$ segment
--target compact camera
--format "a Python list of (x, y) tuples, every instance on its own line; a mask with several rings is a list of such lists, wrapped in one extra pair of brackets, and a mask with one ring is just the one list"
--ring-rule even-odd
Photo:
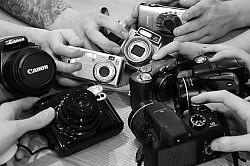
[(40, 95), (48, 91), (54, 81), (56, 70), (56, 66), (54, 61), (52, 57), (48, 53), (44, 51), (38, 46), (33, 43), (30, 43), (25, 36), (14, 36), (12, 37), (7, 37), (0, 40), (0, 81), (1, 85), (0, 90), (0, 103), (11, 100), (27, 96), (35, 96)]
[[(129, 116), (128, 122), (130, 128), (136, 137), (140, 142), (142, 151), (138, 151), (137, 155), (143, 155), (144, 157), (144, 166), (189, 166), (205, 162), (219, 157), (222, 153), (213, 151), (210, 146), (211, 142), (216, 138), (227, 135), (228, 131), (228, 124), (222, 113), (212, 112), (209, 108), (201, 104), (194, 104), (189, 109), (189, 113), (184, 118), (180, 118), (171, 108), (164, 103), (151, 100), (152, 101), (146, 101), (140, 104), (141, 106), (136, 110), (132, 110)], [(136, 156), (138, 160), (142, 160), (140, 156)]]
[(150, 63), (146, 65), (141, 67), (137, 72), (131, 74), (129, 78), (130, 94), (130, 104), (132, 109), (134, 109), (142, 102), (150, 99), (154, 99), (158, 101), (166, 101), (172, 97), (175, 87), (177, 71), (177, 62), (175, 58), (169, 55), (163, 59), (155, 61), (151, 61)]
[(148, 29), (141, 27), (137, 30), (134, 29), (121, 22), (119, 22), (120, 24), (124, 26), (124, 28), (128, 30), (130, 36), (126, 39), (122, 39), (116, 36), (112, 33), (106, 35), (107, 38), (121, 46), (121, 55), (125, 56), (126, 61), (128, 66), (132, 69), (137, 70), (142, 66), (146, 65), (148, 63), (152, 60), (152, 55), (156, 52), (163, 46), (171, 42), (172, 38), (171, 39), (165, 38), (167, 37), (159, 33), (156, 33)]
[(182, 20), (182, 16), (186, 9), (160, 5), (160, 4), (141, 3), (138, 8), (138, 14), (139, 12), (138, 19), (138, 27), (143, 27), (151, 30), (155, 32), (160, 32), (164, 34), (172, 35), (175, 28), (185, 23), (185, 22), (186, 21)]
[(182, 115), (185, 110), (189, 109), (190, 103), (190, 98), (203, 92), (209, 91), (222, 90), (224, 89), (241, 97), (247, 97), (246, 90), (247, 88), (245, 84), (248, 80), (248, 76), (249, 74), (244, 62), (240, 59), (234, 58), (223, 59), (215, 62), (208, 62), (203, 63), (193, 66), (192, 76), (188, 77), (181, 77), (177, 79), (176, 84), (176, 90), (175, 94), (173, 98), (177, 114)]
[(109, 54), (91, 50), (80, 48), (76, 48), (81, 50), (82, 52), (82, 57), (76, 58), (68, 58), (62, 57), (62, 61), (69, 63), (81, 62), (82, 66), (81, 70), (75, 72), (71, 74), (62, 74), (74, 79), (85, 80), (90, 80), (95, 81), (99, 83), (110, 85), (117, 87), (120, 86), (123, 72), (125, 65), (124, 57)]
[(52, 150), (56, 151), (58, 155), (63, 157), (68, 156), (74, 153), (84, 149), (92, 145), (102, 141), (119, 133), (122, 131), (124, 124), (114, 108), (106, 97), (105, 93), (102, 92), (94, 93), (97, 90), (91, 90), (86, 89), (86, 85), (81, 85), (76, 87), (75, 87), (41, 99), (34, 104), (33, 109), (35, 113), (39, 112), (50, 107), (54, 108), (56, 112), (55, 118), (51, 123), (40, 130), (43, 135), (47, 138), (49, 146)]

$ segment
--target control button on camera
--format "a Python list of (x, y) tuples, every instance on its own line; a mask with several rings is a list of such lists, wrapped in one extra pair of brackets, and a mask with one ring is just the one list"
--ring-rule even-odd
[(200, 130), (204, 129), (204, 128), (206, 125), (206, 121), (207, 121), (205, 117), (203, 115), (199, 114), (195, 114), (191, 116), (190, 119), (190, 126), (194, 128), (195, 129)]

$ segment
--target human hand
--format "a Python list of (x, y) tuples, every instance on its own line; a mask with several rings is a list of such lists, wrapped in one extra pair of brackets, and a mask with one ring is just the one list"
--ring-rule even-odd
[(241, 49), (234, 47), (226, 45), (220, 44), (215, 44), (213, 45), (208, 45), (200, 50), (202, 51), (200, 52), (204, 53), (211, 52), (215, 52), (216, 54), (212, 56), (209, 60), (211, 62), (217, 61), (224, 58), (239, 58), (243, 60), (245, 64), (249, 71), (250, 71), (250, 55), (246, 52)]
[(193, 60), (193, 58), (202, 54), (202, 48), (207, 46), (207, 44), (194, 43), (190, 42), (182, 42), (174, 41), (166, 45), (160, 49), (154, 54), (152, 58), (155, 60), (156, 60), (160, 59), (169, 54), (180, 54), (186, 58), (192, 60)]
[(86, 13), (82, 13), (74, 9), (70, 8), (69, 8), (64, 11), (58, 17), (55, 21), (48, 29), (57, 29), (66, 28), (73, 29), (77, 36), (81, 38), (83, 41), (82, 47), (89, 49), (96, 50), (98, 50), (97, 46), (106, 51), (111, 52), (117, 54), (120, 52), (120, 46), (117, 44), (111, 41), (102, 34), (99, 30), (102, 27), (106, 28), (117, 36), (122, 38), (126, 38), (128, 37), (128, 33), (126, 29), (120, 24), (119, 24), (117, 20), (115, 20), (109, 16), (106, 15), (99, 12)]
[[(234, 126), (230, 125), (229, 127), (231, 130), (232, 126), (235, 130), (235, 127), (240, 128), (241, 128), (241, 135), (233, 136), (226, 136), (218, 138), (212, 141), (211, 146), (212, 150), (217, 151), (229, 152), (240, 151), (250, 151), (250, 141), (249, 143), (250, 135), (250, 111), (248, 110), (250, 107), (250, 102), (239, 97), (225, 90), (220, 90), (222, 91), (205, 92), (191, 98), (191, 101), (195, 103), (210, 103), (208, 106), (213, 110), (217, 111), (222, 112), (229, 118), (234, 120), (234, 121), (238, 124)], [(224, 108), (220, 105), (224, 104)], [(246, 130), (242, 130), (242, 128), (244, 129)]]
[[(82, 66), (82, 64), (77, 62), (75, 63), (70, 63), (62, 62), (59, 57), (63, 57), (74, 58), (82, 56), (82, 51), (78, 50), (80, 49), (75, 49), (71, 47), (68, 47), (68, 45), (79, 47), (83, 45), (83, 40), (82, 40), (75, 34), (73, 30), (69, 29), (61, 29), (50, 31), (38, 29), (32, 29), (31, 32), (30, 37), (31, 41), (35, 43), (52, 56), (55, 61), (57, 69), (57, 71), (64, 73), (71, 73), (80, 70)], [(76, 86), (80, 83), (76, 81), (62, 76), (57, 74), (56, 78), (59, 83), (60, 84), (66, 86)]]
[(227, 33), (234, 29), (237, 25), (236, 26), (237, 14), (237, 10), (235, 10), (235, 5), (232, 5), (231, 1), (211, 0), (187, 0), (186, 4), (194, 4), (183, 14), (182, 19), (188, 22), (179, 27), (175, 28), (174, 33), (176, 37), (175, 40), (184, 42), (187, 41), (195, 41), (199, 43), (209, 43), (223, 36)]
[[(9, 149), (15, 145), (20, 137), (27, 132), (32, 130), (36, 130), (41, 128), (45, 126), (50, 123), (53, 119), (55, 115), (55, 110), (51, 108), (49, 108), (29, 118), (25, 119), (16, 120), (20, 115), (22, 112), (27, 110), (31, 108), (34, 103), (38, 100), (38, 98), (32, 97), (29, 97), (21, 99), (15, 101), (3, 103), (0, 107), (0, 129), (1, 133), (0, 140), (1, 144), (0, 145), (0, 159), (2, 159), (1, 157), (6, 153), (10, 152)], [(5, 161), (2, 160), (2, 164), (8, 161), (15, 153), (17, 149), (17, 148), (18, 147), (14, 146), (16, 149), (14, 149), (13, 154), (8, 154), (9, 158), (5, 158)]]

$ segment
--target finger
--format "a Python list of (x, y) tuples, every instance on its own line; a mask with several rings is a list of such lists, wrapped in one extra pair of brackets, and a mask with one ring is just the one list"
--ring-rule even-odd
[(99, 26), (102, 26), (108, 29), (116, 35), (121, 38), (122, 38), (126, 39), (129, 35), (127, 30), (117, 21), (108, 16), (101, 14), (100, 16), (96, 18), (96, 20), (99, 24)]
[(232, 110), (226, 106), (222, 103), (207, 103), (206, 106), (207, 106), (212, 110), (216, 111), (221, 112), (228, 118), (233, 118), (233, 110)]
[(200, 0), (180, 0), (179, 2), (181, 6), (188, 7), (194, 6), (196, 3), (200, 2)]
[(158, 50), (158, 52), (153, 55), (152, 57), (155, 61), (156, 60), (160, 59), (167, 55), (175, 52), (179, 52), (179, 51), (181, 47), (182, 43), (177, 41), (174, 41), (170, 43)]
[(210, 43), (216, 39), (211, 35), (206, 35), (208, 36), (205, 36), (197, 41), (199, 43)]
[(64, 29), (60, 30), (60, 32), (66, 42), (70, 45), (77, 47), (83, 47), (84, 45), (84, 44), (83, 40), (78, 37), (74, 32), (73, 30), (69, 29)]
[(72, 63), (68, 63), (56, 60), (55, 62), (57, 67), (57, 71), (67, 73), (71, 73), (77, 71), (78, 71), (82, 68), (82, 64), (79, 62)]
[(56, 76), (57, 81), (60, 85), (72, 87), (78, 86), (79, 85), (83, 83), (81, 81), (73, 80), (69, 78), (64, 77), (59, 75)]
[[(182, 25), (174, 29), (173, 34), (174, 32), (174, 35), (178, 37), (179, 36), (181, 36), (187, 34), (191, 32), (197, 31), (201, 29), (206, 25), (203, 24), (205, 24), (203, 20), (199, 19), (194, 19), (196, 20), (193, 20)], [(203, 31), (205, 31), (204, 29)]]
[[(29, 147), (30, 139), (29, 133), (27, 133), (23, 136), (22, 137), (19, 142), (20, 144), (24, 146)], [(24, 157), (26, 153), (26, 149), (25, 149), (21, 147), (19, 147), (15, 156), (17, 160), (20, 160), (24, 158), (22, 157)]]
[(1, 117), (0, 115), (0, 120), (12, 120), (19, 116), (23, 111), (28, 110), (33, 106), (33, 104), (40, 98), (34, 97), (28, 97), (24, 98), (10, 102), (6, 102), (2, 104), (1, 103), (0, 109)]
[(248, 134), (244, 135), (238, 136), (227, 136), (218, 138), (212, 141), (211, 146), (212, 150), (217, 151), (229, 152), (240, 151), (250, 151), (250, 141), (249, 143), (250, 135)]
[(25, 133), (29, 131), (36, 130), (41, 128), (47, 125), (52, 121), (55, 116), (55, 111), (54, 109), (50, 107), (50, 108), (44, 110), (29, 118), (28, 119), (18, 120), (15, 121), (15, 124), (17, 128), (16, 135), (18, 137), (20, 137)]
[(198, 3), (198, 4), (197, 4), (193, 6), (192, 6), (183, 13), (182, 18), (182, 19), (186, 21), (196, 18), (201, 15), (205, 12), (205, 8)]
[(209, 45), (206, 47), (202, 48), (202, 52), (204, 53), (211, 52), (218, 52), (229, 48), (230, 47), (225, 45), (219, 44), (212, 44), (214, 45)]
[(205, 92), (191, 98), (191, 101), (195, 103), (210, 103), (208, 102), (222, 103), (229, 108), (233, 110), (237, 114), (244, 120), (246, 121), (249, 116), (250, 118), (250, 112), (245, 110), (248, 108), (249, 108), (250, 104), (249, 102), (229, 92), (225, 90), (219, 90), (221, 91), (217, 91)]
[(204, 27), (196, 31), (185, 34), (181, 36), (177, 37), (174, 38), (175, 41), (185, 42), (190, 41), (198, 40), (204, 37), (207, 33), (207, 28)]

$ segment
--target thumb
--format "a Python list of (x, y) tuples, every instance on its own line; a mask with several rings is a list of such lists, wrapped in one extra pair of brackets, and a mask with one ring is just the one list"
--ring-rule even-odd
[(54, 119), (55, 115), (55, 110), (51, 107), (47, 109), (42, 111), (35, 115), (27, 119), (19, 120), (16, 121), (16, 125), (18, 130), (17, 129), (18, 135), (19, 137), (23, 135), (25, 133), (32, 130), (36, 130), (46, 126), (47, 125)]
[(201, 0), (180, 0), (179, 2), (181, 6), (188, 7), (194, 6), (194, 5), (200, 1)]
[(212, 141), (211, 145), (211, 149), (215, 151), (229, 152), (240, 151), (250, 151), (250, 141), (249, 143), (250, 135), (248, 134), (244, 135), (238, 136), (227, 136), (218, 138)]

